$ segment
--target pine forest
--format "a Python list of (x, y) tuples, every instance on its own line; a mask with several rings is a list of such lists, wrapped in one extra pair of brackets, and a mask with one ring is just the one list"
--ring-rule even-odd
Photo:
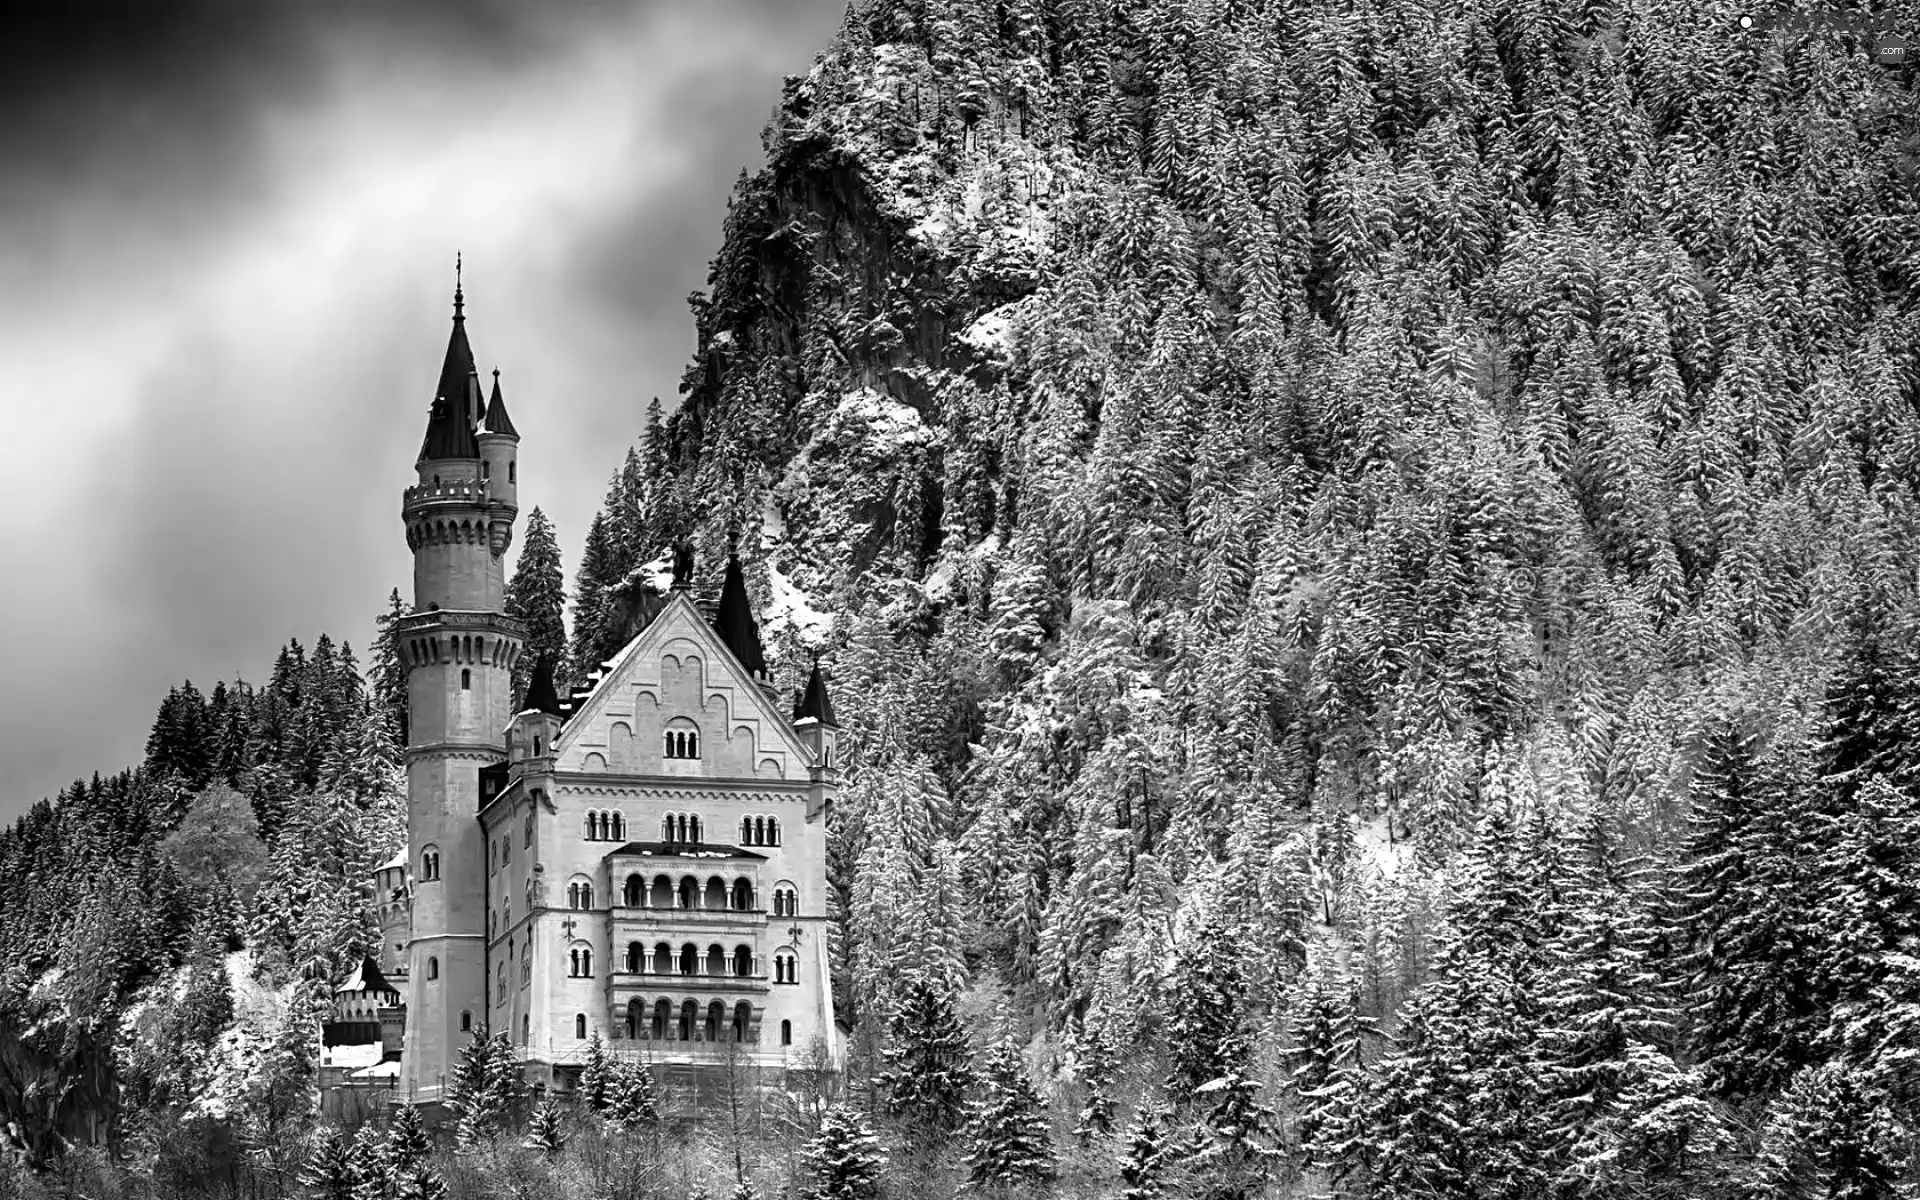
[[(575, 1097), (528, 1096), (499, 1043), (475, 1039), (444, 1126), (403, 1107), (355, 1127), (319, 1115), (315, 1033), (335, 981), (377, 941), (371, 871), (405, 846), (405, 686), (389, 597), (373, 645), (289, 641), (261, 678), (169, 692), (138, 770), (76, 783), (0, 833), (0, 1195), (915, 1199), (980, 1194), (1127, 1200), (1920, 1197), (1920, 107), (1913, 64), (1879, 62), (1871, 32), (1831, 21), (1744, 28), (1728, 0), (1135, 0), (859, 0), (807, 74), (792, 76), (724, 213), (678, 399), (649, 406), (569, 569), (544, 514), (522, 525), (509, 607), (578, 682), (623, 646), (668, 545), (690, 538), (702, 589), (739, 553), (778, 685), (791, 696), (819, 656), (844, 728), (845, 785), (829, 816), (835, 1006), (849, 1031), (849, 1069), (814, 1090), (753, 1086), (715, 1107), (597, 1058)], [(1920, 32), (1920, 10), (1899, 3), (1881, 19)]]

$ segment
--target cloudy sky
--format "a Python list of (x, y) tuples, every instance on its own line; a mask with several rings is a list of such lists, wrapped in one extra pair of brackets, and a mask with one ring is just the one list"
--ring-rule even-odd
[(363, 651), (388, 590), (411, 582), (398, 513), (446, 342), (455, 250), (465, 253), (468, 326), (483, 373), (497, 365), (522, 442), (521, 498), (556, 520), (570, 582), (586, 526), (652, 395), (672, 404), (693, 337), (685, 296), (703, 285), (733, 179), (761, 162), (759, 136), (786, 74), (804, 71), (838, 24), (845, 0), (692, 0), (567, 5), (499, 0), (345, 4), (40, 0), (45, 16), (7, 5), (0, 32), (0, 469), (11, 497), (0, 531), (0, 820), (80, 777), (137, 763), (156, 707), (170, 683), (264, 677), (280, 644), (326, 631)]

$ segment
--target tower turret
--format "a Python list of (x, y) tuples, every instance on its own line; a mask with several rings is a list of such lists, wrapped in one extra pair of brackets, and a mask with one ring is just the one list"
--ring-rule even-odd
[[(464, 323), (462, 291), (456, 283), (454, 323), (418, 465), (419, 483), (404, 490), (402, 516), (414, 561), (414, 612), (397, 623), (398, 642), (408, 674), (408, 838), (413, 870), (406, 1040), (401, 1082), (411, 1100), (439, 1100), (470, 1030), (484, 1027), (487, 854), (478, 820), (481, 770), (506, 759), (504, 737), (512, 715), (511, 672), (524, 644), (525, 626), (504, 614), (504, 556), (517, 507), (494, 493), (483, 473), (484, 412)], [(517, 457), (517, 435), (492, 433), (490, 443)]]
[(810, 803), (810, 812), (825, 803), (827, 786), (838, 781), (837, 742), (839, 727), (833, 714), (823, 673), (816, 657), (807, 682), (794, 710), (794, 729), (798, 738), (814, 755), (809, 775), (814, 785), (814, 798)]
[(476, 439), (481, 462), (480, 479), (487, 489), (489, 502), (489, 539), (495, 555), (502, 555), (511, 544), (513, 522), (517, 513), (517, 450), (519, 437), (508, 415), (500, 383), (500, 371), (494, 369), (492, 389)]

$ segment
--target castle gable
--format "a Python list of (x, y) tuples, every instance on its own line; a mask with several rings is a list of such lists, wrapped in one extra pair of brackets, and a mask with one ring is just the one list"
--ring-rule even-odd
[(806, 779), (811, 756), (774, 703), (742, 667), (684, 592), (673, 592), (656, 618), (611, 661), (606, 674), (569, 720), (556, 745), (557, 772), (773, 781)]

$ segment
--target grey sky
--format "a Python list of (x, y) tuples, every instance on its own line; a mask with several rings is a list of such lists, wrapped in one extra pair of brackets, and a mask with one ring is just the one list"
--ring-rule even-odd
[(362, 655), (387, 591), (411, 578), (398, 512), (446, 342), (454, 250), (465, 252), (468, 328), (483, 372), (497, 366), (522, 442), (522, 505), (540, 505), (557, 522), (570, 583), (586, 526), (654, 394), (671, 404), (692, 343), (685, 296), (703, 285), (734, 177), (761, 162), (759, 135), (786, 74), (804, 71), (838, 24), (845, 0), (680, 0), (651, 4), (418, 3), (338, 6), (214, 3), (159, 6), (90, 4), (87, 28), (12, 16), (0, 32), (0, 471), (12, 490), (11, 519), (0, 525), (0, 652), (11, 680), (0, 703), (0, 820), (80, 777), (137, 763), (155, 708), (171, 683), (263, 676), (285, 638), (346, 637)]

